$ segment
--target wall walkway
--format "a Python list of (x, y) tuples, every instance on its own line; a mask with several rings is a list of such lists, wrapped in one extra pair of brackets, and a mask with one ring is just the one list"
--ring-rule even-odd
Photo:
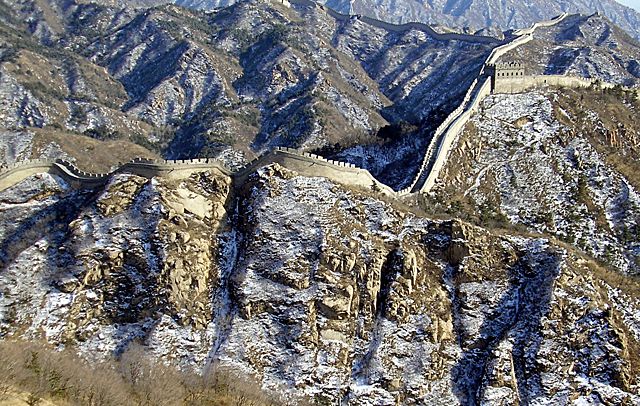
[(196, 172), (207, 170), (214, 170), (223, 175), (232, 177), (236, 185), (243, 185), (249, 175), (259, 168), (274, 163), (278, 163), (287, 168), (296, 171), (302, 175), (312, 177), (317, 176), (324, 177), (341, 184), (370, 190), (375, 189), (387, 195), (395, 197), (397, 193), (374, 178), (367, 170), (355, 167), (353, 164), (325, 159), (317, 155), (306, 153), (293, 149), (279, 147), (251, 162), (243, 168), (237, 171), (231, 171), (220, 161), (213, 159), (168, 160), (158, 160), (136, 159), (119, 167), (108, 173), (100, 174), (90, 173), (79, 170), (73, 163), (65, 160), (35, 160), (18, 163), (10, 166), (0, 173), (0, 192), (37, 173), (49, 173), (59, 176), (75, 188), (91, 188), (105, 185), (115, 174), (126, 173), (149, 178), (157, 176), (170, 177), (184, 177)]
[[(462, 102), (443, 122), (437, 129), (424, 155), (419, 171), (409, 187), (397, 192), (377, 180), (366, 170), (352, 164), (331, 160), (315, 155), (288, 148), (279, 147), (249, 163), (240, 170), (232, 171), (221, 162), (214, 159), (160, 160), (136, 159), (119, 167), (108, 173), (98, 174), (81, 171), (71, 162), (63, 160), (35, 160), (18, 163), (3, 169), (0, 173), (0, 192), (35, 174), (46, 172), (60, 176), (75, 188), (91, 188), (105, 185), (115, 174), (128, 173), (149, 178), (157, 176), (170, 177), (182, 177), (204, 170), (213, 170), (232, 178), (236, 187), (244, 184), (251, 173), (274, 162), (308, 177), (321, 176), (340, 184), (377, 191), (393, 197), (401, 197), (416, 193), (428, 193), (435, 184), (437, 178), (458, 138), (460, 133), (471, 117), (478, 109), (482, 100), (492, 92), (492, 78), (486, 73), (486, 67), (493, 64), (506, 53), (532, 40), (535, 29), (539, 27), (547, 27), (561, 22), (568, 15), (564, 14), (549, 21), (537, 23), (527, 29), (515, 31), (517, 37), (511, 41), (495, 48), (485, 61), (485, 66), (469, 88)], [(494, 93), (516, 93), (540, 86), (588, 87), (598, 83), (604, 88), (614, 85), (593, 80), (559, 75), (541, 75), (498, 80), (495, 84)], [(459, 34), (439, 34), (426, 24), (414, 23), (395, 25), (364, 17), (359, 17), (366, 23), (392, 31), (404, 31), (410, 29), (422, 30), (437, 38), (466, 41), (489, 42), (488, 37), (476, 37)], [(339, 20), (353, 17), (340, 14), (308, 0), (292, 0), (292, 2), (322, 8)]]
[(503, 78), (496, 81), (494, 91), (496, 93), (518, 93), (538, 87), (552, 86), (572, 88), (582, 88), (594, 86), (598, 86), (602, 88), (612, 88), (616, 85), (610, 83), (604, 82), (598, 80), (560, 75), (534, 75), (525, 77), (509, 78)]
[(473, 82), (459, 107), (453, 111), (437, 129), (425, 153), (419, 170), (407, 193), (428, 193), (434, 185), (440, 171), (444, 165), (449, 154), (459, 134), (475, 111), (477, 110), (483, 98), (491, 93), (491, 81), (486, 68), (496, 63), (501, 56), (532, 40), (535, 30), (540, 27), (548, 27), (559, 23), (567, 17), (566, 13), (551, 20), (533, 24), (530, 28), (514, 32), (517, 37), (507, 43), (493, 49), (487, 58), (478, 78)]
[(430, 26), (426, 24), (417, 22), (412, 22), (401, 24), (394, 24), (369, 17), (360, 15), (350, 15), (340, 13), (328, 7), (310, 0), (290, 0), (290, 3), (319, 8), (337, 20), (344, 22), (356, 19), (361, 21), (369, 25), (392, 32), (404, 32), (412, 30), (416, 30), (425, 32), (432, 37), (438, 40), (445, 41), (453, 40), (477, 43), (492, 44), (497, 44), (502, 42), (496, 38), (488, 36), (474, 35), (458, 33), (438, 33)]

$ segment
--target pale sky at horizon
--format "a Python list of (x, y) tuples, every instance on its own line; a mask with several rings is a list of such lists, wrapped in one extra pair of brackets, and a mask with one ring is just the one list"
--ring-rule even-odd
[(640, 0), (615, 0), (618, 1), (620, 3), (625, 5), (631, 7), (640, 12)]

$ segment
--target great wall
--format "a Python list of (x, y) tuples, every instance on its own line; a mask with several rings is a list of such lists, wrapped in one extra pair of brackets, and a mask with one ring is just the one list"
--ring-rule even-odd
[(491, 44), (497, 44), (502, 42), (496, 38), (488, 36), (466, 34), (453, 32), (451, 33), (439, 33), (430, 26), (426, 24), (417, 22), (410, 22), (402, 24), (395, 24), (386, 22), (362, 15), (352, 15), (340, 13), (328, 7), (315, 2), (311, 0), (288, 0), (292, 4), (296, 4), (320, 9), (328, 14), (336, 20), (342, 22), (354, 21), (358, 20), (368, 25), (391, 32), (404, 32), (412, 30), (422, 31), (434, 38), (441, 41), (447, 41), (452, 40), (468, 42)]
[[(285, 147), (279, 147), (255, 159), (239, 170), (233, 172), (220, 161), (213, 159), (167, 160), (151, 160), (139, 158), (118, 167), (108, 173), (96, 174), (82, 171), (68, 160), (36, 160), (20, 162), (4, 168), (0, 175), (0, 192), (37, 173), (49, 173), (57, 175), (76, 188), (91, 188), (105, 185), (114, 175), (127, 173), (150, 178), (156, 176), (179, 177), (206, 170), (212, 170), (233, 178), (235, 185), (242, 185), (250, 174), (262, 167), (273, 163), (277, 163), (302, 175), (325, 177), (340, 184), (377, 191), (389, 196), (399, 198), (419, 193), (428, 193), (436, 183), (437, 178), (461, 132), (484, 98), (493, 93), (516, 93), (540, 86), (585, 87), (596, 85), (603, 87), (613, 87), (613, 85), (589, 79), (557, 75), (526, 76), (519, 74), (502, 77), (497, 73), (502, 67), (497, 62), (501, 56), (532, 40), (535, 30), (540, 27), (547, 27), (557, 24), (566, 18), (567, 14), (562, 14), (554, 19), (534, 24), (530, 28), (514, 31), (514, 38), (493, 49), (487, 58), (479, 74), (466, 93), (461, 104), (451, 112), (436, 130), (427, 149), (415, 178), (407, 188), (397, 191), (378, 181), (369, 171), (344, 162), (328, 160), (320, 156)], [(367, 17), (344, 15), (309, 0), (291, 0), (291, 3), (320, 8), (341, 22), (357, 18), (366, 23), (392, 32), (402, 32), (413, 29), (421, 30), (438, 39), (492, 43), (500, 43), (494, 38), (452, 33), (438, 33), (426, 24), (414, 23), (395, 25)], [(509, 64), (509, 70), (515, 68)]]
[(547, 22), (540, 22), (525, 30), (521, 30), (521, 35), (510, 41), (493, 49), (485, 61), (478, 78), (472, 83), (459, 107), (454, 110), (450, 114), (436, 130), (426, 151), (419, 170), (410, 186), (410, 193), (428, 193), (434, 185), (438, 175), (455, 143), (457, 137), (459, 133), (479, 106), (482, 100), (492, 92), (494, 86), (490, 74), (498, 59), (508, 52), (532, 40), (533, 34), (538, 27), (557, 24), (566, 18), (567, 14), (563, 14)]
[(0, 192), (37, 173), (50, 173), (60, 177), (75, 188), (91, 188), (104, 185), (116, 174), (132, 174), (149, 178), (157, 176), (180, 178), (196, 172), (211, 170), (233, 178), (236, 185), (244, 184), (248, 176), (261, 167), (275, 163), (304, 175), (325, 177), (342, 184), (368, 189), (374, 189), (390, 196), (398, 195), (390, 187), (378, 181), (367, 170), (355, 167), (353, 164), (330, 160), (316, 155), (284, 147), (278, 147), (252, 161), (238, 171), (229, 170), (221, 161), (214, 159), (158, 160), (137, 158), (116, 168), (109, 173), (97, 174), (82, 171), (71, 162), (66, 160), (35, 160), (16, 163), (6, 168), (0, 175)]

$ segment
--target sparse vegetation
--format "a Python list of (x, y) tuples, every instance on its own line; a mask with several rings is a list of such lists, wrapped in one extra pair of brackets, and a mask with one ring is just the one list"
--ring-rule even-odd
[(43, 398), (55, 403), (83, 405), (197, 405), (244, 406), (283, 405), (287, 403), (264, 393), (256, 383), (249, 378), (230, 370), (213, 369), (204, 375), (181, 371), (151, 359), (144, 354), (143, 347), (135, 344), (117, 360), (98, 363), (90, 363), (78, 357), (69, 350), (55, 351), (43, 344), (18, 341), (2, 341), (0, 347), (0, 400), (9, 399), (12, 393), (17, 391), (27, 393), (27, 404), (38, 405)]
[(59, 91), (52, 87), (46, 85), (41, 82), (37, 81), (24, 82), (22, 85), (37, 97), (42, 98), (46, 100), (48, 99), (63, 100), (67, 95)]
[(392, 140), (390, 141), (401, 139), (407, 135), (417, 131), (418, 127), (409, 123), (406, 121), (400, 120), (402, 121), (381, 127), (376, 135), (386, 141)]
[[(611, 89), (573, 89), (562, 93), (558, 99), (559, 106), (573, 119), (569, 123), (563, 114), (555, 114), (562, 122), (574, 128), (576, 132), (584, 134), (599, 153), (603, 155), (607, 162), (623, 175), (636, 187), (640, 187), (640, 162), (637, 158), (640, 150), (640, 135), (637, 128), (637, 113), (640, 109), (640, 100), (634, 92), (626, 90), (621, 87), (615, 87)], [(596, 112), (599, 118), (599, 122), (593, 122), (592, 117), (587, 113), (591, 111)]]
[(84, 132), (84, 135), (100, 140), (114, 140), (123, 138), (123, 135), (116, 130), (108, 128), (107, 126), (102, 125), (97, 127), (89, 129)]

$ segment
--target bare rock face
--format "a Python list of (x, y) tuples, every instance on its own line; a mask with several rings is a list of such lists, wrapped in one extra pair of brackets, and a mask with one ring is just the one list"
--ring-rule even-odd
[(357, 405), (510, 403), (539, 401), (548, 403), (581, 402), (637, 403), (640, 309), (636, 282), (584, 258), (582, 254), (546, 239), (494, 233), (461, 221), (423, 219), (361, 191), (349, 190), (325, 179), (304, 177), (275, 164), (256, 171), (243, 186), (232, 191), (229, 177), (210, 172), (151, 179), (119, 174), (100, 191), (75, 191), (51, 175), (37, 175), (0, 194), (2, 265), (0, 276), (0, 329), (2, 336), (44, 337), (54, 344), (63, 343), (92, 358), (125, 350), (133, 341), (143, 343), (152, 355), (187, 368), (201, 369), (212, 365), (246, 371), (258, 377), (264, 389), (285, 392), (293, 399)]
[(159, 222), (157, 231), (164, 249), (162, 255), (165, 259), (160, 278), (167, 287), (167, 299), (181, 323), (191, 325), (197, 329), (204, 328), (210, 320), (211, 302), (211, 287), (216, 286), (220, 278), (220, 271), (216, 263), (216, 256), (219, 249), (216, 239), (211, 239), (211, 234), (220, 232), (225, 226), (227, 215), (224, 206), (230, 190), (230, 180), (226, 178), (217, 178), (208, 173), (201, 173), (193, 176), (189, 182), (179, 182), (176, 188), (163, 183), (162, 191), (172, 191), (161, 195), (161, 200), (169, 209), (165, 216)]
[[(640, 272), (640, 259), (638, 247), (640, 200), (638, 193), (640, 186), (637, 174), (640, 163), (637, 157), (639, 131), (633, 120), (639, 102), (629, 93), (616, 93), (593, 89), (563, 90), (538, 90), (514, 95), (496, 94), (485, 99), (480, 113), (474, 117), (461, 136), (458, 148), (454, 150), (441, 175), (434, 199), (435, 205), (449, 205), (449, 211), (460, 217), (467, 216), (477, 222), (505, 227), (516, 224), (537, 232), (552, 235), (621, 271), (633, 274)], [(465, 256), (464, 249), (455, 244), (451, 253), (452, 257)], [(619, 109), (611, 113), (610, 102), (623, 99)]]
[[(45, 251), (59, 249), (57, 259), (47, 259), (52, 265), (48, 272), (50, 283), (60, 291), (58, 301), (51, 304), (61, 312), (55, 330), (50, 337), (62, 342), (85, 342), (98, 341), (98, 346), (127, 344), (114, 342), (105, 345), (103, 329), (121, 325), (139, 325), (143, 330), (149, 327), (151, 322), (164, 314), (169, 315), (179, 324), (197, 331), (203, 330), (211, 320), (212, 310), (211, 295), (221, 276), (218, 265), (218, 239), (211, 237), (226, 227), (227, 216), (225, 206), (230, 190), (230, 179), (203, 172), (186, 179), (147, 179), (129, 175), (118, 175), (99, 193), (74, 192), (62, 199), (51, 215), (49, 221), (53, 222), (56, 218), (55, 210), (61, 210), (69, 222), (61, 228), (63, 233), (45, 245)], [(47, 233), (47, 223), (38, 223), (39, 228), (33, 232)], [(37, 204), (45, 204), (56, 198), (52, 197)], [(59, 248), (51, 248), (48, 244), (55, 245)]]

